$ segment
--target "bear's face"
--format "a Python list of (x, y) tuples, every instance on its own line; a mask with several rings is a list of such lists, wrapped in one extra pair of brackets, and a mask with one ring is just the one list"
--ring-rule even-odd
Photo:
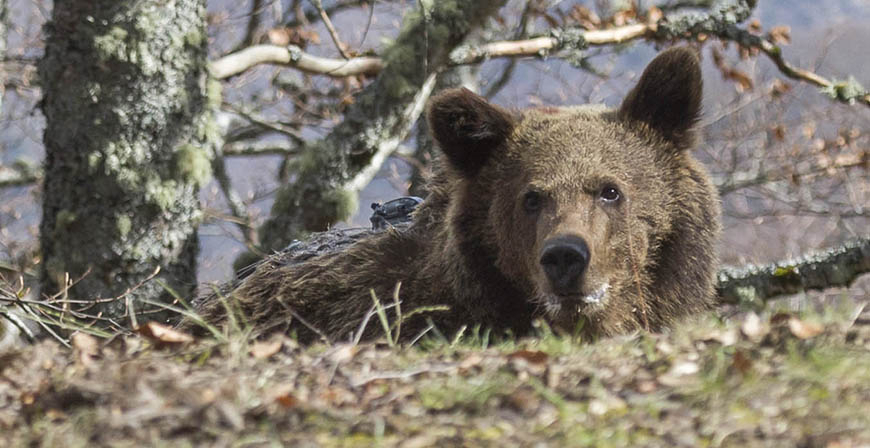
[(580, 318), (594, 319), (612, 309), (631, 309), (634, 298), (638, 297), (658, 243), (673, 225), (672, 212), (681, 200), (672, 185), (688, 172), (680, 167), (693, 140), (692, 129), (700, 107), (701, 78), (697, 58), (691, 50), (678, 48), (665, 51), (649, 65), (636, 88), (629, 94), (617, 112), (594, 106), (534, 109), (512, 114), (465, 90), (452, 90), (434, 99), (429, 111), (430, 127), (449, 164), (460, 200), (454, 201), (448, 218), (467, 224), (457, 232), (472, 230), (482, 246), (492, 251), (497, 269), (528, 294), (528, 298), (559, 326), (573, 328)]
[(540, 305), (551, 318), (560, 322), (571, 321), (581, 311), (589, 317), (606, 309), (611, 298), (626, 296), (621, 291), (631, 287), (636, 276), (647, 264), (647, 249), (669, 226), (668, 205), (666, 153), (653, 150), (630, 130), (601, 110), (576, 108), (553, 112), (527, 111), (517, 125), (502, 153), (480, 172), (479, 180), (499, 187), (492, 192), (487, 221), (496, 238), (498, 268), (510, 278), (519, 279), (531, 290), (529, 299)]

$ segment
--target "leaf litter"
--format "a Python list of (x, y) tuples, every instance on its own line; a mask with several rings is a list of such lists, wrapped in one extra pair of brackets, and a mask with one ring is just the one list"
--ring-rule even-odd
[(870, 320), (860, 317), (805, 316), (793, 313), (759, 314), (749, 312), (724, 322), (711, 316), (664, 334), (639, 333), (589, 343), (542, 331), (538, 338), (485, 342), (476, 337), (397, 348), (385, 343), (302, 346), (286, 336), (262, 341), (193, 339), (159, 326), (142, 325), (140, 333), (103, 340), (80, 332), (71, 338), (71, 350), (49, 340), (0, 352), (0, 446), (138, 446), (161, 445), (258, 446), (274, 444), (308, 446), (752, 446), (867, 446), (870, 442)]

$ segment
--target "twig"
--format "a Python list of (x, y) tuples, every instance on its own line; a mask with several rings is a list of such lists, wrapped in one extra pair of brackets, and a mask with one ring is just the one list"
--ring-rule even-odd
[(862, 168), (868, 165), (867, 155), (857, 153), (854, 157), (844, 158), (838, 161), (834, 161), (829, 164), (819, 164), (797, 172), (789, 172), (785, 170), (772, 171), (768, 170), (760, 170), (752, 172), (741, 172), (731, 173), (725, 178), (714, 181), (721, 197), (742, 189), (779, 181), (793, 181), (814, 176), (832, 170), (843, 170), (851, 168)]
[(229, 103), (224, 103), (222, 107), (231, 111), (231, 112), (256, 125), (284, 135), (290, 138), (295, 142), (299, 144), (304, 143), (304, 140), (298, 130), (293, 128), (264, 118), (256, 114)]
[[(283, 302), (284, 301), (279, 300), (279, 304), (294, 318), (295, 318), (302, 324), (307, 328), (319, 336), (323, 341), (329, 345), (332, 345), (332, 340), (324, 333), (313, 325), (296, 312), (292, 307)], [(284, 323), (283, 321), (280, 323)]]
[[(306, 12), (301, 9), (301, 0), (294, 0), (293, 5), (287, 10), (294, 12), (295, 17), (290, 20), (286, 20), (284, 26), (291, 27), (308, 26), (319, 18), (318, 11), (310, 11)], [(341, 2), (336, 2), (324, 9), (329, 15), (333, 15), (344, 10), (359, 7), (361, 2), (358, 0), (348, 0)]]
[(223, 152), (216, 156), (212, 163), (213, 173), (226, 200), (231, 214), (231, 215), (237, 219), (233, 221), (241, 232), (247, 246), (252, 247), (257, 245), (256, 231), (251, 224), (251, 219), (246, 206), (239, 195), (233, 187), (226, 168), (226, 164), (224, 159), (225, 155)]
[(337, 49), (344, 59), (349, 60), (351, 57), (347, 51), (346, 47), (339, 37), (337, 32), (330, 19), (329, 16), (323, 8), (321, 0), (311, 0), (311, 2), (317, 10), (320, 17), (328, 31)]
[(233, 51), (237, 51), (254, 42), (260, 25), (262, 21), (262, 14), (265, 8), (263, 4), (263, 0), (253, 0), (249, 14), (250, 18), (247, 25), (245, 35), (241, 41), (236, 45)]
[[(499, 78), (494, 82), (489, 85), (483, 96), (490, 99), (494, 96), (506, 86), (512, 77), (518, 63), (518, 58), (511, 58), (507, 65), (503, 70)], [(531, 0), (526, 0), (524, 8), (518, 25), (514, 35), (515, 40), (527, 37), (530, 17), (533, 10), (533, 4)]]
[(373, 22), (374, 12), (374, 7), (377, 0), (372, 0), (369, 9), (369, 13), (366, 26), (364, 30), (363, 34), (360, 40), (358, 47), (362, 47), (364, 44), (371, 29), (371, 26)]

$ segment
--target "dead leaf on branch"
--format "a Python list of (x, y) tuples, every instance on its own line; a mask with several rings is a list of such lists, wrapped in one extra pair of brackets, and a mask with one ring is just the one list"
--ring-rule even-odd
[(269, 42), (274, 45), (281, 46), (295, 45), (304, 48), (310, 43), (315, 45), (320, 43), (320, 38), (316, 31), (298, 27), (283, 27), (281, 28), (274, 28), (267, 31), (267, 37)]
[(775, 26), (769, 31), (767, 36), (770, 41), (776, 44), (788, 44), (791, 42), (790, 31), (790, 26)]

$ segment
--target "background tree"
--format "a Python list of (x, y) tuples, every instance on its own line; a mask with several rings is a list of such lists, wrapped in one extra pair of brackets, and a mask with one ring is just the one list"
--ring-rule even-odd
[[(39, 65), (40, 84), (44, 86), (42, 109), (46, 119), (44, 142), (46, 151), (42, 222), (40, 228), (42, 292), (82, 299), (110, 299), (126, 294), (126, 300), (109, 300), (77, 310), (113, 318), (123, 317), (128, 305), (144, 300), (168, 301), (170, 288), (186, 296), (196, 283), (197, 227), (201, 219), (198, 197), (199, 187), (210, 180), (211, 145), (219, 139), (212, 118), (207, 88), (205, 0), (151, 1), (80, 0), (55, 3), (46, 32), (45, 54)], [(155, 277), (164, 281), (168, 289), (156, 281), (144, 282)]]

